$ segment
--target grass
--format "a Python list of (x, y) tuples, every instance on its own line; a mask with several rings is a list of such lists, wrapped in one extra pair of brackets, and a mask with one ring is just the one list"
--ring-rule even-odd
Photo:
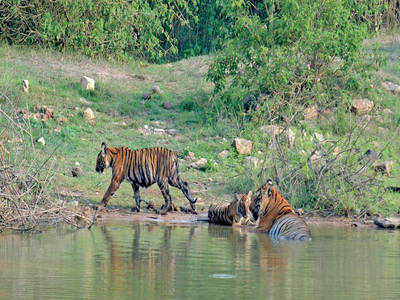
[[(180, 172), (182, 177), (189, 182), (193, 195), (199, 198), (199, 207), (205, 209), (211, 201), (223, 201), (232, 199), (233, 193), (246, 192), (260, 184), (256, 172), (243, 166), (242, 162), (245, 157), (237, 154), (232, 145), (233, 139), (238, 136), (254, 140), (253, 155), (262, 160), (265, 155), (265, 140), (253, 126), (242, 127), (241, 122), (223, 119), (213, 122), (207, 110), (207, 103), (213, 87), (204, 79), (210, 57), (202, 56), (162, 65), (150, 65), (143, 62), (132, 61), (121, 64), (98, 61), (79, 56), (65, 55), (47, 50), (22, 48), (0, 45), (0, 90), (11, 99), (15, 99), (17, 106), (33, 112), (36, 106), (46, 105), (55, 109), (55, 118), (67, 118), (67, 123), (61, 125), (55, 120), (43, 121), (30, 119), (35, 141), (43, 136), (46, 142), (45, 146), (36, 143), (37, 152), (44, 158), (54, 152), (56, 176), (56, 192), (62, 194), (68, 199), (77, 199), (81, 202), (95, 204), (99, 202), (108, 186), (111, 175), (110, 170), (101, 175), (95, 172), (95, 161), (102, 141), (114, 146), (125, 145), (134, 149), (145, 147), (162, 146), (181, 151), (181, 157), (190, 150), (198, 158), (205, 157), (210, 161), (205, 172), (189, 168), (189, 162), (181, 160)], [(360, 143), (358, 151), (362, 154), (371, 147), (382, 151), (382, 160), (394, 160), (391, 176), (382, 177), (386, 185), (400, 186), (400, 143), (398, 122), (400, 122), (400, 96), (387, 93), (378, 88), (376, 94), (379, 104), (372, 117), (382, 116), (380, 121), (374, 122), (371, 134)], [(298, 139), (290, 157), (294, 163), (305, 159), (301, 151), (312, 151), (311, 135), (318, 131), (325, 136), (339, 135), (340, 131), (329, 123), (309, 122), (294, 130)], [(393, 37), (379, 40), (383, 51), (389, 55), (388, 64), (378, 75), (384, 80), (400, 83), (400, 41)], [(399, 194), (387, 192), (383, 195), (384, 201), (374, 207), (374, 199), (370, 199), (372, 212), (387, 213), (400, 207)], [(129, 184), (123, 183), (111, 200), (110, 205), (129, 207), (133, 204), (133, 193)], [(317, 208), (305, 198), (301, 199), (303, 193), (286, 191), (294, 207), (302, 206), (309, 210)], [(159, 205), (164, 203), (159, 188), (155, 185), (141, 191), (143, 199), (153, 200)], [(140, 130), (145, 124), (158, 128), (178, 130), (176, 135), (140, 134)], [(95, 91), (89, 92), (81, 90), (79, 82), (82, 74), (96, 79)], [(163, 93), (152, 97), (149, 101), (142, 101), (142, 95), (149, 92), (152, 85), (159, 85)], [(187, 200), (179, 190), (171, 188), (171, 194), (176, 204), (181, 205), (187, 204)], [(95, 112), (95, 121), (92, 127), (82, 113), (88, 106)], [(84, 176), (76, 178), (71, 176), (71, 169), (77, 161), (80, 165)], [(22, 79), (28, 79), (30, 83), (30, 93), (22, 92), (20, 86)], [(230, 150), (229, 158), (221, 160), (217, 154), (223, 150)], [(392, 114), (384, 117), (381, 112), (382, 108), (391, 108)], [(346, 117), (340, 125), (342, 130), (346, 130)], [(171, 110), (163, 107), (165, 101), (172, 105)], [(1, 107), (6, 104), (0, 100)]]

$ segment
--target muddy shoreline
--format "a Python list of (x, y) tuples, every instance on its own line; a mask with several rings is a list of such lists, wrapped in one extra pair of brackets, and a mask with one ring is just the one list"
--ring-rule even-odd
[[(164, 216), (151, 212), (132, 212), (121, 209), (109, 209), (101, 212), (98, 216), (98, 222), (126, 221), (145, 222), (168, 223), (184, 223), (207, 222), (207, 212), (201, 212), (197, 215), (179, 212), (171, 212)], [(376, 228), (376, 226), (373, 219), (362, 219), (334, 216), (324, 216), (317, 214), (306, 214), (302, 216), (307, 223), (312, 226), (331, 226)]]

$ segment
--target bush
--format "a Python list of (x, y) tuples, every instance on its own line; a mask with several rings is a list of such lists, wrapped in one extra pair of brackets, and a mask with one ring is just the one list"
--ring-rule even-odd
[(298, 113), (297, 107), (304, 107), (311, 103), (318, 103), (325, 106), (336, 106), (338, 101), (351, 93), (369, 91), (372, 78), (371, 73), (383, 62), (377, 52), (365, 51), (362, 43), (368, 35), (367, 24), (358, 24), (351, 14), (351, 10), (339, 0), (310, 1), (279, 1), (271, 0), (266, 2), (266, 7), (257, 14), (236, 17), (235, 38), (231, 39), (213, 61), (208, 72), (208, 79), (214, 83), (215, 105), (219, 108), (224, 107), (229, 112), (243, 110), (243, 99), (249, 95), (257, 96), (259, 105), (267, 104), (268, 111), (279, 112), (286, 111), (288, 118), (293, 113)]

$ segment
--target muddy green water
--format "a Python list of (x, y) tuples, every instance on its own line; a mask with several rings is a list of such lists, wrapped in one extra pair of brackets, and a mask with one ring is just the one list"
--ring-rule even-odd
[(327, 227), (312, 227), (313, 240), (308, 243), (273, 241), (265, 234), (254, 233), (241, 229), (203, 224), (192, 225), (185, 224), (124, 223), (118, 222), (74, 232), (63, 229), (55, 229), (44, 234), (24, 235), (0, 235), (0, 298), (5, 299), (273, 299), (322, 299), (400, 299), (400, 231)]

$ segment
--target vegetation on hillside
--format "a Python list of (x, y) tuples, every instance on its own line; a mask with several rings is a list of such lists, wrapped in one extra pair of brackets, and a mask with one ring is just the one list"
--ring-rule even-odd
[[(184, 1), (23, 1), (5, 0), (0, 3), (0, 37), (5, 43), (0, 48), (1, 125), (6, 129), (22, 118), (30, 130), (21, 136), (33, 149), (17, 151), (29, 156), (23, 158), (12, 149), (25, 145), (8, 137), (9, 131), (5, 129), (0, 137), (13, 165), (20, 163), (26, 170), (37, 170), (45, 161), (47, 169), (56, 170), (47, 193), (52, 197), (89, 203), (98, 203), (110, 179), (107, 175), (100, 176), (94, 172), (94, 163), (102, 140), (114, 145), (125, 145), (134, 149), (151, 146), (166, 146), (179, 152), (184, 159), (189, 151), (197, 158), (206, 158), (207, 162), (201, 171), (193, 168), (189, 159), (182, 160), (181, 172), (199, 198), (199, 209), (206, 209), (210, 201), (230, 199), (232, 193), (255, 189), (268, 178), (272, 178), (294, 207), (337, 214), (362, 216), (397, 212), (400, 205), (398, 194), (391, 188), (400, 186), (399, 95), (382, 88), (382, 82), (400, 83), (398, 55), (400, 47), (397, 40), (387, 41), (373, 37), (377, 30), (394, 27), (399, 19), (397, 1), (344, 1), (338, 0), (308, 1)], [(129, 207), (134, 202), (131, 187), (127, 185), (119, 189), (111, 203)], [(238, 153), (232, 144), (235, 136), (253, 141), (251, 158)], [(97, 79), (95, 91), (83, 91), (78, 83), (83, 74)], [(374, 106), (360, 114), (352, 107), (354, 99), (368, 99)], [(162, 203), (158, 189), (144, 191), (144, 199)], [(54, 109), (54, 116), (45, 120), (38, 115), (44, 106)], [(8, 44), (44, 46), (58, 51), (21, 48)], [(379, 172), (376, 163), (391, 161), (391, 171)], [(77, 162), (82, 169), (83, 177), (71, 177), (71, 169)], [(144, 97), (155, 83), (161, 87), (162, 93)], [(23, 92), (20, 86), (22, 79), (28, 79), (31, 85), (29, 92)], [(88, 122), (84, 113), (88, 106), (94, 111), (95, 119)], [(172, 190), (173, 198), (186, 204), (180, 193)], [(120, 64), (104, 61), (103, 57), (124, 61)], [(32, 169), (24, 167), (24, 161), (36, 166)], [(211, 52), (211, 55), (179, 59)], [(156, 65), (149, 62), (176, 62)], [(45, 141), (44, 145), (37, 142), (42, 136)], [(230, 151), (224, 156), (218, 154), (224, 150)]]

